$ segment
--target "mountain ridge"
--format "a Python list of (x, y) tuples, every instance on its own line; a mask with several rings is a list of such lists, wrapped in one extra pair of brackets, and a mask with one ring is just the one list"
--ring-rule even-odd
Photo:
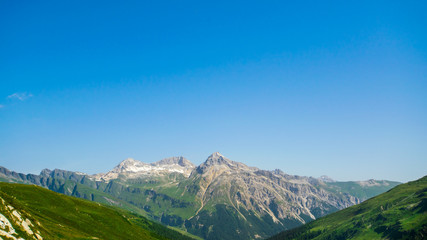
[(161, 174), (165, 174), (173, 172), (181, 173), (188, 176), (195, 167), (195, 165), (185, 158), (181, 156), (179, 157), (174, 157), (166, 158), (156, 162), (150, 163), (145, 163), (141, 161), (136, 160), (132, 158), (128, 158), (124, 160), (107, 173), (101, 173), (90, 175), (88, 175), (99, 181), (108, 181), (117, 178), (122, 175), (123, 176), (131, 178), (136, 178), (142, 175)]
[[(107, 173), (91, 175), (62, 170), (42, 170), (40, 175), (23, 174), (13, 173), (0, 168), (0, 181), (19, 181), (43, 186), (58, 192), (137, 211), (165, 224), (183, 229), (206, 239), (253, 239), (267, 237), (283, 230), (292, 228), (311, 221), (327, 214), (361, 202), (398, 184), (390, 181), (380, 182), (375, 181), (353, 182), (325, 181), (319, 178), (290, 175), (278, 169), (271, 171), (248, 166), (243, 163), (235, 162), (217, 152), (212, 154), (197, 167), (184, 157), (173, 157), (150, 163), (145, 163), (132, 159), (125, 159)], [(242, 229), (236, 233), (236, 228)]]

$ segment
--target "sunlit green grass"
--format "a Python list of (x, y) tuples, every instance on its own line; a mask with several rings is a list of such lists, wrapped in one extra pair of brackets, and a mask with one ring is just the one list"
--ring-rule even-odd
[(19, 211), (25, 213), (32, 222), (40, 222), (40, 225), (34, 226), (35, 230), (39, 230), (44, 239), (90, 239), (94, 237), (101, 239), (190, 239), (190, 238), (157, 223), (152, 222), (141, 216), (127, 211), (80, 199), (59, 194), (34, 185), (28, 185), (4, 183), (0, 183), (0, 197), (4, 199), (7, 203)]

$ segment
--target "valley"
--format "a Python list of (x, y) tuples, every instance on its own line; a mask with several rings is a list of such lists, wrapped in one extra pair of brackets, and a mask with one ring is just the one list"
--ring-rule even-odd
[(315, 240), (334, 239), (402, 239), (421, 240), (426, 238), (427, 234), (427, 175), (421, 179), (400, 185), (386, 192), (357, 205), (326, 216), (298, 228), (283, 232), (268, 239), (270, 240), (315, 239)]

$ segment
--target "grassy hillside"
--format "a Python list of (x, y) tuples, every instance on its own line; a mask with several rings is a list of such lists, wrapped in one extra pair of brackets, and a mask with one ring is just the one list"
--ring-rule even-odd
[(287, 239), (388, 239), (427, 239), (427, 175), (419, 180), (400, 185), (378, 196), (368, 200), (360, 204), (329, 215), (312, 222), (304, 226), (291, 230), (283, 232), (270, 238), (270, 240)]
[(0, 215), (2, 222), (10, 222), (10, 225), (6, 224), (0, 224), (0, 234), (3, 238), (7, 239), (20, 236), (26, 239), (66, 239), (192, 239), (162, 225), (152, 222), (141, 216), (131, 213), (127, 211), (105, 206), (100, 204), (56, 193), (38, 186), (6, 183), (0, 183), (0, 212), (3, 216)]

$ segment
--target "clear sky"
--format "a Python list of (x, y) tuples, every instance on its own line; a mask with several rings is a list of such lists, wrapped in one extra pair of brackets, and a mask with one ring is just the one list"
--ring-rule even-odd
[(424, 1), (116, 1), (0, 1), (0, 166), (24, 173), (38, 173), (44, 168), (57, 168), (91, 173), (106, 172), (128, 156), (148, 163), (172, 156), (184, 156), (198, 165), (212, 153), (218, 151), (232, 160), (269, 170), (278, 168), (289, 174), (319, 177), (324, 174), (339, 180), (385, 179), (403, 181), (413, 180), (427, 174), (427, 5)]

